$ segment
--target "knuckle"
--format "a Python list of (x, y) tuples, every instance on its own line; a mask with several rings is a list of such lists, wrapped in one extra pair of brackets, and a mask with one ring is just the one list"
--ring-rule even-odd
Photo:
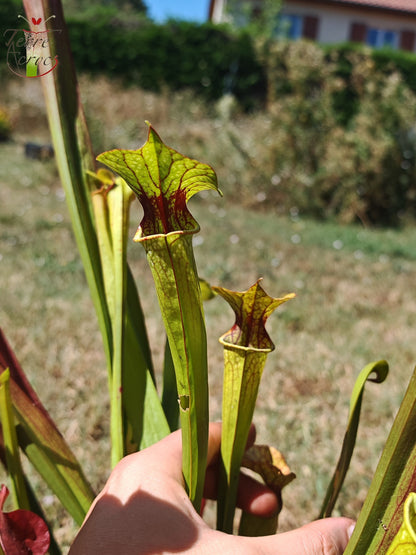
[(329, 535), (325, 533), (320, 532), (318, 536), (319, 547), (319, 551), (316, 553), (322, 553), (322, 555), (341, 555), (342, 551), (340, 551), (339, 547), (333, 538)]

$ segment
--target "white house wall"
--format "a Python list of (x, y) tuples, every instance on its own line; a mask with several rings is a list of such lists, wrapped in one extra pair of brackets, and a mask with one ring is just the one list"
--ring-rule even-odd
[(412, 30), (416, 32), (416, 18), (409, 20), (409, 17), (397, 15), (392, 16), (387, 14), (376, 14), (372, 11), (358, 10), (353, 11), (348, 8), (344, 8), (340, 7), (334, 8), (326, 6), (321, 8), (315, 6), (311, 6), (308, 2), (294, 2), (292, 1), (283, 7), (282, 14), (305, 15), (317, 16), (319, 19), (318, 41), (324, 43), (334, 43), (348, 41), (350, 37), (351, 23), (362, 23), (370, 27), (393, 31)]
[[(307, 16), (315, 16), (319, 18), (319, 24), (317, 41), (324, 43), (338, 43), (350, 40), (350, 31), (352, 23), (362, 23), (369, 27), (392, 31), (400, 32), (404, 30), (411, 30), (416, 32), (416, 16), (403, 16), (398, 13), (390, 14), (381, 12), (377, 13), (371, 10), (352, 8), (345, 8), (341, 6), (331, 7), (326, 4), (319, 7), (315, 1), (313, 7), (310, 2), (304, 0), (289, 0), (283, 3), (282, 13), (287, 14)], [(227, 0), (216, 0), (213, 4), (213, 12), (211, 16), (212, 21), (218, 23), (225, 20), (224, 16)], [(416, 52), (416, 42), (414, 51)]]

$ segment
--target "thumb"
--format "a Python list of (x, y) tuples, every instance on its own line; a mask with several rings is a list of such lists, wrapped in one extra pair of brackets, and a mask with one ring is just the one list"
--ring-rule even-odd
[(278, 553), (294, 555), (340, 555), (344, 552), (353, 528), (354, 522), (347, 518), (329, 518), (316, 521), (292, 531), (262, 538), (247, 538), (247, 540), (253, 540), (261, 550), (260, 552), (266, 554)]

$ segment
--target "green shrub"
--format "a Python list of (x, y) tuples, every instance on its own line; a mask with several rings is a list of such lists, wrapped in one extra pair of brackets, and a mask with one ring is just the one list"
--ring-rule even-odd
[(393, 50), (389, 48), (381, 49), (373, 49), (358, 43), (344, 43), (336, 45), (323, 45), (322, 48), (326, 55), (326, 59), (330, 62), (336, 62), (336, 74), (344, 81), (344, 86), (334, 97), (337, 112), (340, 123), (346, 124), (357, 111), (359, 95), (354, 82), (354, 65), (357, 59), (360, 58), (373, 62), (375, 70), (380, 72), (387, 77), (388, 75), (398, 72), (406, 85), (416, 94), (416, 55), (410, 52), (399, 50)]
[(404, 83), (398, 72), (387, 74), (376, 69), (374, 61), (357, 54), (351, 80), (361, 82), (357, 87), (359, 102), (357, 111), (345, 130), (334, 129), (329, 138), (325, 156), (322, 160), (321, 171), (318, 182), (331, 192), (330, 197), (331, 210), (348, 220), (356, 218), (369, 223), (397, 225), (404, 216), (415, 216), (415, 198), (416, 188), (414, 123), (416, 115), (416, 96)]
[(18, 0), (1, 0), (0, 5), (0, 26), (2, 38), (3, 38), (1, 47), (0, 52), (3, 52), (4, 45), (7, 38), (2, 34), (8, 29), (13, 29), (20, 28), (23, 26), (27, 28), (27, 24), (23, 22), (23, 20), (18, 18), (18, 14), (23, 15), (22, 2)]
[(5, 109), (4, 109), (0, 107), (0, 141), (4, 141), (9, 139), (11, 135), (12, 129), (12, 127), (10, 119)]
[(261, 101), (264, 94), (264, 75), (260, 64), (257, 60), (250, 38), (243, 34), (232, 34), (223, 28), (214, 25), (172, 21), (164, 25), (158, 25), (144, 21), (133, 29), (127, 29), (122, 25), (116, 24), (112, 15), (106, 10), (92, 18), (79, 18), (69, 20), (69, 33), (76, 66), (80, 70), (121, 76), (129, 83), (137, 84), (148, 90), (159, 91), (167, 87), (172, 90), (190, 89), (207, 100), (217, 100), (225, 93), (232, 92), (245, 108), (252, 108)]
[[(329, 58), (317, 44), (302, 42), (276, 43), (274, 75), (277, 99), (266, 116), (256, 115), (246, 135), (229, 122), (228, 127), (228, 147), (223, 144), (224, 164), (233, 175), (228, 192), (246, 204), (273, 207), (276, 211), (306, 214), (321, 218), (334, 218), (346, 222), (358, 220), (367, 224), (384, 225), (398, 225), (406, 218), (414, 218), (416, 214), (415, 198), (416, 194), (416, 96), (405, 83), (399, 72), (385, 72), (378, 69), (370, 54), (362, 50), (350, 51), (345, 58), (352, 70), (344, 80), (340, 74), (337, 56)], [(339, 93), (348, 86), (354, 97), (354, 109), (349, 108), (348, 118), (338, 114)]]

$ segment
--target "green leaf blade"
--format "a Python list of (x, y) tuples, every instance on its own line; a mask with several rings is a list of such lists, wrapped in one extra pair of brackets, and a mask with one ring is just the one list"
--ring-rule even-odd
[(164, 366), (163, 371), (163, 382), (162, 405), (171, 431), (177, 430), (179, 423), (179, 407), (177, 389), (173, 362), (168, 340), (165, 344)]
[(10, 367), (10, 392), (15, 420), (18, 427), (18, 444), (25, 452), (31, 462), (77, 523), (81, 524), (95, 496), (81, 469), (80, 465), (51, 418), (27, 380), (23, 371), (18, 362), (1, 329), (0, 330), (0, 373), (3, 373), (6, 367)]
[(24, 479), (24, 475), (20, 460), (19, 449), (14, 419), (10, 389), (10, 370), (7, 368), (0, 373), (0, 418), (7, 468), (11, 481), (12, 495), (16, 509), (23, 509), (30, 510), (29, 502)]
[(350, 402), (349, 416), (340, 456), (332, 479), (328, 487), (319, 518), (323, 518), (331, 516), (334, 507), (347, 473), (354, 450), (360, 418), (362, 401), (366, 382), (382, 383), (388, 377), (389, 367), (386, 361), (382, 360), (366, 365), (359, 375), (356, 381), (351, 395)]
[[(49, 126), (61, 182), (63, 187), (74, 233), (95, 308), (103, 340), (108, 365), (112, 355), (111, 326), (106, 301), (90, 196), (87, 170), (94, 171), (95, 165), (91, 145), (79, 96), (67, 30), (60, 2), (53, 3), (53, 13), (48, 12), (52, 9), (49, 3), (42, 0), (24, 0), (24, 5), (28, 20), (42, 18), (41, 28), (32, 29), (36, 31), (46, 29), (46, 21), (53, 15), (53, 29), (49, 29), (47, 44), (44, 45), (44, 56), (49, 55), (53, 60), (57, 56), (60, 62), (54, 70), (41, 78), (41, 82), (45, 99)], [(59, 32), (52, 31), (59, 28)]]
[(389, 435), (378, 465), (375, 474), (352, 536), (345, 552), (346, 555), (381, 555), (386, 553), (394, 538), (401, 526), (404, 504), (410, 492), (416, 492), (416, 444), (415, 440), (416, 420), (416, 370), (415, 370)]

